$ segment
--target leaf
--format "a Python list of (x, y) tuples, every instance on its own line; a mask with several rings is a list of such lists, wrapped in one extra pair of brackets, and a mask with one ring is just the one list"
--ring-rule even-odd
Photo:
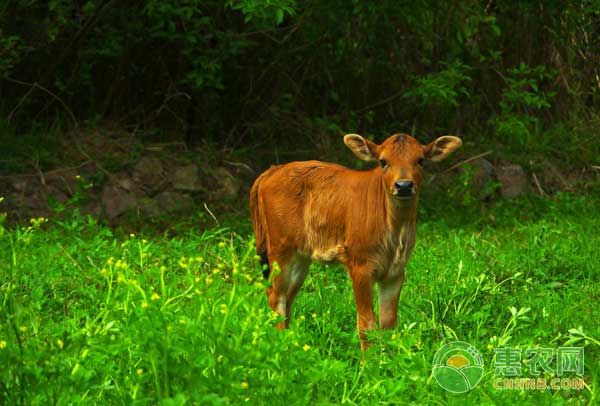
[(275, 19), (276, 17), (276, 23), (277, 25), (281, 24), (284, 18), (284, 13), (282, 9), (278, 9), (276, 12)]
[(573, 328), (568, 330), (569, 333), (575, 335), (579, 335), (583, 336), (585, 335), (582, 330), (581, 327), (579, 328)]

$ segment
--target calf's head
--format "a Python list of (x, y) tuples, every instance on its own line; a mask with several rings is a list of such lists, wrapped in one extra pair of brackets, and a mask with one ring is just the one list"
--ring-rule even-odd
[(393, 135), (379, 145), (356, 134), (349, 134), (344, 136), (344, 142), (360, 160), (378, 162), (381, 170), (384, 187), (389, 194), (395, 198), (401, 200), (411, 199), (418, 193), (422, 180), (422, 167), (425, 160), (441, 161), (462, 145), (462, 141), (454, 136), (443, 136), (426, 145), (421, 145), (414, 137), (404, 134)]

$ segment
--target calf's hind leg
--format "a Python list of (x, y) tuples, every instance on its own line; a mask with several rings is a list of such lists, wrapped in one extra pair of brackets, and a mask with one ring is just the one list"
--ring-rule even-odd
[[(271, 287), (267, 288), (267, 294), (270, 307), (279, 314), (286, 318), (277, 324), (277, 329), (284, 329), (288, 327), (290, 322), (292, 306), (296, 296), (302, 285), (307, 275), (311, 260), (304, 256), (297, 254), (293, 254), (287, 261), (278, 260), (276, 255), (273, 259), (269, 256), (273, 282)], [(278, 265), (280, 271), (278, 274), (275, 270)], [(277, 262), (277, 266), (273, 265)]]

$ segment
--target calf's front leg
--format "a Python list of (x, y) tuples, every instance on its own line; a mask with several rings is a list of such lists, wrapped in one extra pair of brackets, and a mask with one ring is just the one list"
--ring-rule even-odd
[(387, 278), (379, 282), (379, 290), (378, 294), (379, 302), (379, 321), (381, 328), (387, 329), (395, 327), (397, 324), (397, 314), (399, 297), (404, 280), (404, 270), (395, 275)]
[(364, 265), (360, 266), (354, 266), (350, 271), (357, 309), (357, 326), (361, 343), (361, 348), (364, 352), (369, 345), (366, 332), (376, 327), (376, 322), (373, 307), (373, 288), (372, 269)]

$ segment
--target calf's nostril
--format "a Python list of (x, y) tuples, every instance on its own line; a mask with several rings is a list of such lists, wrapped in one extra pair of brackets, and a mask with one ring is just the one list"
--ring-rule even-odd
[(395, 188), (399, 190), (403, 190), (410, 189), (413, 187), (413, 182), (411, 181), (399, 181), (394, 183)]

